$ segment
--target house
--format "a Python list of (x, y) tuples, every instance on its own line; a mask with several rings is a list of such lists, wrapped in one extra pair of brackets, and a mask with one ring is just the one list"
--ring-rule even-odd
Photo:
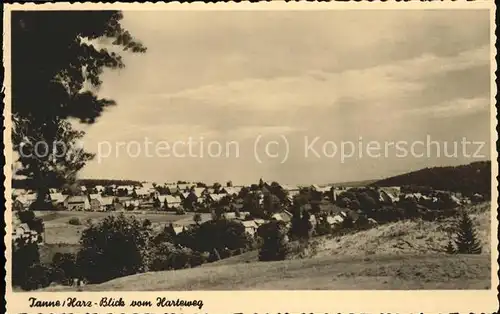
[(316, 191), (320, 191), (321, 187), (320, 189), (319, 185), (315, 184), (312, 184), (310, 187), (310, 189)]
[(237, 218), (236, 213), (234, 212), (224, 212), (222, 215), (223, 218), (227, 220), (233, 220)]
[(100, 185), (96, 185), (95, 188), (95, 189), (98, 193), (102, 193), (104, 190), (105, 189), (104, 186)]
[(346, 191), (344, 190), (338, 189), (334, 189), (333, 192), (332, 198), (333, 197), (332, 201), (335, 202), (337, 201), (340, 195), (344, 192)]
[(19, 211), (25, 210), (26, 209), (21, 201), (17, 199), (16, 199), (14, 200), (13, 201), (12, 206), (12, 210), (14, 211), (18, 210)]
[(173, 226), (173, 232), (177, 235), (185, 231), (185, 227), (183, 226)]
[(51, 201), (53, 205), (57, 205), (65, 203), (64, 202), (65, 197), (62, 193), (54, 192), (49, 194), (50, 201)]
[(142, 184), (142, 188), (144, 188), (146, 190), (154, 190), (154, 186), (153, 183), (147, 182), (143, 182)]
[(347, 214), (343, 211), (338, 213), (333, 216), (327, 216), (326, 220), (331, 226), (340, 224), (347, 218)]
[(181, 206), (181, 202), (182, 202), (181, 198), (177, 196), (167, 195), (165, 197), (166, 207), (169, 209), (175, 209)]
[(168, 195), (158, 195), (157, 198), (163, 207), (163, 205), (164, 205)]
[(20, 237), (24, 235), (26, 233), (31, 231), (27, 223), (22, 223), (18, 225), (14, 228), (13, 236), (15, 233), (16, 237)]
[(226, 195), (224, 194), (209, 194), (207, 197), (208, 201), (215, 203), (217, 203), (221, 201)]
[(114, 208), (115, 198), (112, 196), (107, 196), (105, 197), (101, 197), (101, 207), (103, 211), (109, 211), (114, 210)]
[(189, 192), (194, 185), (192, 184), (178, 184), (177, 186), (180, 192)]
[(276, 213), (271, 216), (272, 221), (273, 220), (282, 221), (286, 223), (290, 223), (292, 215), (286, 211), (285, 211), (281, 213)]
[(239, 212), (239, 217), (238, 214), (236, 218), (242, 220), (243, 220), (249, 217), (250, 216), (250, 212), (244, 211), (243, 212)]
[(178, 193), (179, 191), (178, 187), (174, 186), (170, 186), (172, 187), (167, 187), (168, 191), (168, 192), (170, 195), (174, 195)]
[(194, 193), (194, 194), (198, 199), (202, 198), (203, 194), (204, 194), (205, 188), (201, 188), (195, 187), (196, 188), (192, 189), (192, 193)]
[(391, 204), (395, 203), (399, 201), (399, 197), (398, 195), (393, 193), (393, 191), (387, 189), (381, 188), (380, 187), (379, 194), (379, 201), (387, 204)]
[(14, 226), (12, 234), (12, 239), (15, 241), (19, 239), (25, 239), (26, 242), (37, 243), (42, 243), (43, 241), (43, 235), (29, 228), (28, 224), (24, 223), (22, 223), (15, 226)]
[(34, 193), (26, 193), (28, 194), (24, 194), (17, 196), (16, 200), (18, 200), (22, 204), (24, 208), (29, 208), (32, 203), (36, 201), (37, 195)]
[(12, 189), (12, 195), (15, 196), (24, 195), (30, 193), (27, 190), (23, 189)]
[(67, 210), (74, 211), (87, 211), (91, 209), (91, 208), (89, 200), (86, 196), (69, 196), (64, 200), (64, 205)]
[(90, 194), (89, 197), (91, 209), (93, 211), (102, 211), (102, 198), (100, 194)]
[(256, 234), (258, 227), (257, 223), (255, 221), (251, 220), (249, 221), (243, 221), (241, 222), (243, 225), (245, 229), (245, 232), (250, 235), (253, 236)]
[(221, 191), (221, 193), (224, 193), (231, 196), (238, 196), (241, 190), (241, 187), (224, 187)]
[(150, 196), (151, 195), (151, 191), (149, 189), (145, 188), (139, 188), (135, 189), (135, 192), (138, 197), (145, 198)]
[(256, 226), (260, 226), (265, 224), (267, 222), (263, 219), (254, 219), (253, 221), (258, 225)]
[(146, 209), (150, 210), (155, 209), (155, 204), (154, 199), (150, 198), (147, 198), (139, 200), (139, 208), (142, 209)]
[(114, 209), (119, 211), (127, 209), (135, 209), (139, 208), (140, 202), (140, 201), (127, 196), (125, 197), (117, 197), (114, 202), (113, 207)]

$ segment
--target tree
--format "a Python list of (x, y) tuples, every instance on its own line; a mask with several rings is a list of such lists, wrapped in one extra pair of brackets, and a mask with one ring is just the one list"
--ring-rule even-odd
[(292, 214), (290, 231), (289, 229), (290, 238), (299, 240), (303, 241), (307, 241), (310, 237), (310, 233), (312, 228), (312, 225), (310, 221), (310, 213), (306, 210), (301, 210), (296, 208)]
[(160, 209), (162, 204), (161, 205), (161, 200), (160, 202), (159, 198), (155, 197), (153, 199), (153, 206), (155, 210), (159, 210)]
[(157, 245), (164, 242), (176, 243), (176, 235), (173, 224), (171, 223), (167, 226), (165, 226), (163, 230), (158, 234), (154, 237), (153, 242), (156, 246)]
[[(42, 208), (47, 205), (48, 188), (53, 187), (62, 187), (65, 182), (75, 180), (76, 174), (94, 155), (85, 152), (79, 143), (84, 133), (73, 129), (67, 118), (75, 118), (86, 124), (93, 124), (107, 106), (115, 105), (112, 100), (99, 98), (95, 92), (101, 84), (100, 76), (104, 68), (123, 68), (124, 64), (120, 55), (108, 48), (114, 46), (133, 53), (146, 51), (145, 47), (133, 39), (130, 33), (121, 27), (120, 22), (124, 15), (118, 11), (14, 11), (12, 15), (12, 119), (13, 125), (12, 136), (13, 148), (18, 154), (18, 161), (21, 165), (18, 174), (25, 176), (28, 187), (37, 192), (36, 207)], [(96, 48), (99, 44), (103, 49)]]
[(458, 229), (457, 236), (455, 240), (456, 248), (456, 252), (459, 254), (480, 254), (482, 250), (480, 242), (478, 238), (471, 219), (467, 213), (463, 212), (460, 220), (458, 225)]
[(222, 187), (220, 183), (217, 182), (213, 184), (212, 188), (214, 189), (214, 193), (216, 194), (220, 193), (220, 191)]
[(77, 264), (83, 275), (90, 283), (98, 283), (110, 280), (114, 278), (121, 277), (147, 271), (150, 262), (149, 257), (149, 247), (151, 239), (151, 229), (133, 216), (129, 217), (121, 214), (117, 216), (111, 215), (96, 224), (92, 224), (82, 232), (82, 235), (80, 240), (81, 248), (77, 255)]
[(38, 245), (37, 243), (24, 238), (20, 238), (13, 241), (12, 246), (12, 282), (13, 286), (18, 286), (25, 290), (30, 290), (38, 288), (33, 286), (29, 270), (36, 265), (40, 264), (40, 257)]
[(264, 211), (267, 215), (271, 215), (279, 211), (280, 207), (280, 203), (281, 203), (278, 197), (273, 194), (269, 193), (265, 193), (263, 201)]
[(450, 239), (448, 242), (448, 243), (445, 249), (448, 254), (456, 254), (457, 252), (457, 251), (454, 244), (452, 240)]
[(286, 237), (286, 228), (285, 224), (281, 221), (272, 221), (259, 227), (258, 231), (258, 235), (262, 238), (262, 245), (259, 251), (259, 261), (275, 261), (284, 260), (290, 252), (290, 248), (287, 235)]
[(193, 220), (198, 226), (202, 220), (201, 214), (199, 213), (195, 213), (193, 217)]

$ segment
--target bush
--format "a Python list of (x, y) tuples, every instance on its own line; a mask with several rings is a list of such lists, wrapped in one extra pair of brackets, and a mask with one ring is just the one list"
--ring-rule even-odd
[(259, 227), (258, 232), (259, 236), (263, 238), (262, 246), (259, 251), (259, 261), (275, 261), (284, 260), (290, 252), (290, 245), (288, 240), (286, 227), (284, 223), (280, 221), (272, 221)]
[(152, 259), (151, 268), (152, 271), (159, 271), (176, 269), (180, 269), (199, 266), (207, 262), (208, 260), (209, 254), (205, 252), (204, 253), (196, 252), (188, 248), (176, 247), (173, 243), (164, 242), (155, 247)]
[(332, 233), (332, 228), (330, 224), (326, 219), (326, 216), (321, 216), (315, 228), (316, 235), (321, 236), (327, 235)]
[(215, 248), (222, 257), (226, 249), (231, 250), (250, 247), (252, 244), (251, 238), (246, 234), (244, 226), (239, 222), (222, 219), (205, 222), (196, 227), (193, 227), (177, 235), (176, 239), (176, 244), (186, 247), (198, 252), (212, 252)]
[(61, 253), (57, 252), (53, 257), (52, 261), (53, 277), (52, 281), (65, 285), (71, 284), (73, 279), (79, 277), (78, 268), (76, 264), (76, 254), (70, 253)]
[(50, 286), (52, 275), (50, 267), (39, 263), (35, 264), (30, 266), (27, 270), (25, 274), (25, 279), (20, 286), (24, 290), (34, 290)]
[(67, 222), (71, 225), (80, 225), (82, 224), (79, 218), (77, 217), (73, 217)]
[(77, 264), (83, 275), (90, 283), (99, 283), (116, 278), (147, 271), (150, 263), (150, 254), (151, 228), (145, 225), (139, 220), (134, 217), (127, 217), (122, 214), (118, 216), (108, 216), (97, 224), (91, 224), (88, 228), (83, 231), (80, 243), (82, 247), (77, 256)]
[(179, 207), (177, 208), (176, 209), (176, 214), (179, 215), (185, 215), (186, 213), (187, 212), (183, 209), (185, 208)]

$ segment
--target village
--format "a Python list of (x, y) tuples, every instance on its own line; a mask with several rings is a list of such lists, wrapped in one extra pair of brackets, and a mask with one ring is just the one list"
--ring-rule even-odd
[[(208, 186), (202, 183), (187, 183), (183, 182), (159, 184), (147, 182), (143, 182), (139, 185), (110, 185), (80, 186), (76, 195), (69, 195), (60, 190), (50, 188), (47, 205), (54, 211), (77, 212), (124, 212), (146, 217), (149, 214), (171, 214), (180, 215), (179, 219), (182, 223), (172, 222), (171, 226), (177, 235), (191, 225), (209, 220), (222, 219), (238, 221), (245, 227), (245, 232), (252, 236), (256, 234), (258, 227), (272, 220), (283, 221), (289, 226), (293, 215), (294, 208), (300, 207), (300, 211), (309, 213), (309, 219), (314, 229), (320, 218), (333, 228), (341, 225), (347, 216), (355, 222), (366, 209), (366, 204), (360, 204), (352, 194), (369, 192), (375, 207), (380, 205), (394, 207), (398, 204), (410, 203), (416, 205), (415, 210), (443, 207), (442, 201), (446, 201), (452, 207), (479, 201), (484, 198), (478, 194), (464, 198), (461, 194), (422, 188), (416, 192), (407, 187), (355, 187), (327, 185), (319, 186), (314, 184), (309, 186), (283, 185), (276, 182), (265, 182), (261, 179), (259, 183), (246, 186), (234, 186), (230, 181), (223, 186), (218, 183)], [(21, 189), (13, 189), (13, 211), (30, 210), (36, 199), (36, 193)], [(14, 237), (25, 235), (41, 238), (26, 226), (14, 223)], [(379, 223), (376, 219), (370, 217), (365, 221), (372, 226)], [(181, 218), (186, 214), (191, 214), (187, 220)], [(165, 226), (155, 224), (161, 228)]]

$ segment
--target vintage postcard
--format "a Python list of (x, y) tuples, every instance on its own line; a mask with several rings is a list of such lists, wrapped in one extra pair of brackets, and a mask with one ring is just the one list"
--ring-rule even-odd
[(498, 309), (497, 219), (496, 84), (494, 5), (493, 1), (315, 2), (274, 3), (43, 4), (6, 5), (4, 14), (5, 124), (4, 128), (7, 313), (208, 313), (213, 314), (308, 313), (491, 313)]

